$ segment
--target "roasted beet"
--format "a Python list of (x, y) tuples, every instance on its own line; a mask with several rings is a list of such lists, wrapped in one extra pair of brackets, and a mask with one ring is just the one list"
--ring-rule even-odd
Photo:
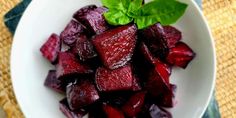
[(155, 24), (141, 31), (140, 32), (140, 36), (148, 47), (153, 55), (156, 57), (160, 57), (160, 58), (164, 59), (166, 55), (168, 52), (168, 47), (167, 42), (164, 36), (165, 33), (163, 28), (160, 23), (156, 23), (158, 24)]
[(114, 69), (123, 66), (129, 61), (130, 61), (134, 51), (136, 42), (136, 34), (137, 30), (136, 26), (132, 25), (127, 25), (125, 26), (121, 26), (117, 28), (110, 30), (107, 31), (101, 34), (94, 37), (94, 39), (92, 39), (96, 49), (102, 61), (105, 66), (111, 69)]
[(116, 92), (112, 92), (102, 93), (100, 94), (102, 102), (106, 103), (115, 107), (121, 108), (128, 100), (134, 93), (131, 91), (114, 91)]
[(141, 111), (144, 104), (144, 103), (146, 92), (142, 92), (144, 91), (137, 93), (132, 96), (131, 97), (127, 102), (122, 108), (122, 109), (126, 116), (131, 117), (131, 118), (134, 117)]
[(182, 36), (182, 34), (179, 30), (172, 26), (163, 26), (165, 34), (164, 34), (166, 41), (167, 39), (167, 44), (169, 48), (175, 47), (175, 45), (177, 42), (181, 40)]
[(47, 59), (52, 63), (55, 63), (56, 60), (61, 47), (61, 42), (59, 36), (56, 34), (52, 34), (45, 43), (40, 49), (41, 52), (43, 56)]
[(103, 107), (104, 112), (105, 110), (106, 118), (125, 118), (122, 112), (118, 109), (109, 105), (105, 104), (104, 103)]
[(160, 76), (160, 77), (164, 79), (166, 83), (169, 83), (169, 79), (172, 71), (172, 67), (167, 64), (164, 63), (157, 59), (155, 59), (155, 68), (156, 72), (158, 72)]
[(74, 14), (74, 18), (85, 25), (89, 30), (90, 32), (91, 30), (91, 34), (99, 34), (107, 30), (109, 27), (105, 20), (104, 16), (103, 18), (103, 13), (104, 13), (109, 10), (103, 7), (100, 7), (96, 8), (93, 6), (88, 6), (90, 7), (83, 8), (79, 10), (79, 11)]
[(88, 112), (84, 109), (80, 109), (73, 111), (70, 109), (66, 98), (65, 98), (59, 102), (59, 107), (63, 114), (68, 118), (81, 118)]
[(149, 50), (145, 43), (142, 42), (140, 46), (140, 51), (144, 57), (150, 64), (154, 64), (155, 63), (155, 59)]
[(171, 113), (170, 113), (164, 109), (160, 107), (156, 106), (158, 105), (153, 104), (149, 109), (150, 117), (153, 118), (172, 118), (172, 117)]
[(44, 83), (44, 85), (54, 90), (55, 91), (62, 93), (65, 93), (65, 88), (64, 84), (61, 80), (56, 77), (56, 71), (54, 70), (49, 70), (47, 77)]
[(75, 19), (79, 19), (79, 18), (84, 16), (90, 12), (91, 11), (92, 11), (98, 7), (95, 5), (89, 5), (84, 7), (83, 7), (78, 10), (73, 16)]
[(72, 83), (67, 86), (66, 92), (67, 98), (69, 105), (72, 110), (78, 109), (91, 104), (98, 100), (99, 98), (99, 96), (94, 84), (89, 80), (86, 80), (86, 79), (78, 82)]
[[(163, 78), (163, 76), (161, 76), (159, 71), (161, 71), (157, 68), (159, 68), (157, 64), (157, 67), (156, 67), (150, 72), (148, 81), (146, 85), (146, 88), (151, 95), (156, 98), (158, 98), (158, 97), (166, 92), (171, 91), (170, 88), (169, 80), (168, 82), (167, 79)], [(166, 73), (165, 70), (160, 70), (164, 72), (162, 73)]]
[(57, 69), (56, 72), (57, 78), (60, 78), (72, 76), (80, 74), (86, 74), (91, 73), (94, 71), (89, 68), (89, 67), (85, 65), (80, 63), (78, 59), (76, 58), (74, 54), (66, 52), (60, 52), (58, 58), (58, 63), (56, 69)]
[(178, 42), (174, 48), (171, 48), (169, 53), (166, 59), (168, 63), (169, 63), (173, 65), (178, 66), (185, 69), (191, 61), (195, 56), (195, 54), (191, 48), (186, 44), (182, 42)]
[(65, 28), (62, 32), (60, 36), (60, 37), (63, 41), (64, 43), (68, 45), (72, 45), (76, 40), (81, 38), (82, 37), (86, 35), (86, 30), (85, 25), (84, 27), (81, 23), (74, 20), (71, 20), (70, 22)]
[(97, 56), (97, 53), (96, 53), (92, 44), (87, 38), (86, 36), (79, 38), (76, 42), (76, 47), (75, 45), (76, 49), (78, 56), (79, 54), (80, 60), (85, 61), (89, 59), (93, 58)]
[(127, 90), (131, 90), (132, 89), (133, 77), (131, 67), (132, 66), (128, 65), (114, 70), (110, 70), (105, 68), (98, 68), (95, 76), (97, 86), (100, 91), (108, 92), (109, 91)]

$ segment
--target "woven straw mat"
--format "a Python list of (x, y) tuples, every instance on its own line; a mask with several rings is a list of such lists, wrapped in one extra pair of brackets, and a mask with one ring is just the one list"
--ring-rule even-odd
[[(218, 66), (217, 74), (216, 91), (216, 97), (219, 103), (220, 110), (221, 112), (222, 118), (236, 118), (236, 71), (235, 73), (236, 67), (236, 32), (236, 0), (203, 0), (203, 10), (205, 15), (212, 30), (213, 35), (215, 39), (216, 45), (217, 56)], [(23, 116), (19, 108), (15, 99), (10, 78), (10, 69), (9, 64), (10, 52), (12, 40), (12, 36), (9, 32), (5, 26), (3, 22), (3, 15), (13, 7), (20, 1), (18, 0), (0, 0), (0, 16), (1, 20), (0, 25), (0, 106), (5, 110), (7, 118), (22, 118)]]

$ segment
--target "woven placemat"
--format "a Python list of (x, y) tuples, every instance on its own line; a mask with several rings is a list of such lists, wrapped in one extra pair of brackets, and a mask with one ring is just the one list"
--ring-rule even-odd
[[(234, 58), (236, 55), (235, 48), (236, 50), (236, 33), (233, 31), (236, 31), (236, 0), (203, 0), (203, 8), (205, 16), (206, 16), (211, 28), (216, 42), (217, 56), (218, 66), (216, 88), (216, 96), (219, 103), (222, 118), (232, 118), (236, 117), (236, 89), (234, 88), (236, 85), (236, 73), (233, 71), (236, 70), (236, 58)], [(0, 0), (0, 60), (0, 106), (2, 106), (5, 111), (8, 118), (24, 118), (17, 104), (12, 90), (12, 86), (10, 78), (10, 69), (9, 65), (10, 51), (12, 40), (12, 36), (4, 25), (3, 20), (4, 14), (17, 4), (20, 0)]]
[(205, 15), (212, 30), (213, 35), (215, 39), (217, 55), (218, 67), (217, 73), (216, 92), (216, 96), (219, 103), (220, 110), (221, 112), (222, 118), (236, 118), (236, 0), (204, 0), (203, 7), (204, 11), (203, 9)]

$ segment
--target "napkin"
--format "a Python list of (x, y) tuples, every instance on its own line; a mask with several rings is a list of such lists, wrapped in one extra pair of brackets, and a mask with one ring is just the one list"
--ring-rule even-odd
[[(30, 4), (31, 0), (24, 0), (14, 8), (11, 10), (6, 14), (5, 13), (4, 20), (5, 24), (9, 29), (9, 31), (13, 34), (14, 34), (18, 23), (22, 15), (29, 4)], [(221, 118), (218, 106), (218, 104), (215, 98), (214, 93), (211, 98), (211, 100), (203, 116), (201, 117), (204, 118)], [(199, 6), (201, 9), (202, 0), (195, 0), (196, 2)]]

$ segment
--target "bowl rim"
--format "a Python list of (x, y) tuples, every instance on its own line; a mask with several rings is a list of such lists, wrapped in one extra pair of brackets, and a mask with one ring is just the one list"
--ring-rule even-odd
[[(213, 94), (216, 82), (217, 63), (216, 54), (215, 40), (214, 40), (209, 24), (208, 25), (207, 20), (202, 11), (195, 1), (194, 0), (190, 0), (194, 7), (197, 11), (197, 13), (203, 20), (203, 22), (206, 27), (207, 33), (209, 34), (211, 45), (213, 52), (212, 51), (213, 55), (213, 70), (214, 68), (212, 75), (213, 73), (213, 80), (212, 80), (210, 92), (206, 101), (207, 101), (199, 117), (203, 116), (210, 102), (212, 96), (213, 98), (214, 96)], [(28, 14), (31, 8), (36, 2), (36, 1), (40, 1), (38, 0), (32, 0), (31, 2), (26, 9), (22, 16), (22, 17), (19, 22), (14, 35), (13, 38), (12, 46), (11, 47), (10, 64), (10, 68), (11, 80), (14, 94), (18, 104), (23, 114), (25, 115), (26, 112), (22, 108), (22, 103), (18, 102), (19, 96), (17, 96), (15, 84), (16, 84), (13, 80), (12, 73), (13, 75), (12, 68), (14, 68), (12, 62), (13, 64), (13, 60), (12, 58), (14, 53), (12, 52), (15, 50), (13, 50), (16, 44), (15, 41), (16, 37), (16, 33), (17, 35), (19, 31), (19, 28), (18, 28), (23, 21), (26, 14)]]

